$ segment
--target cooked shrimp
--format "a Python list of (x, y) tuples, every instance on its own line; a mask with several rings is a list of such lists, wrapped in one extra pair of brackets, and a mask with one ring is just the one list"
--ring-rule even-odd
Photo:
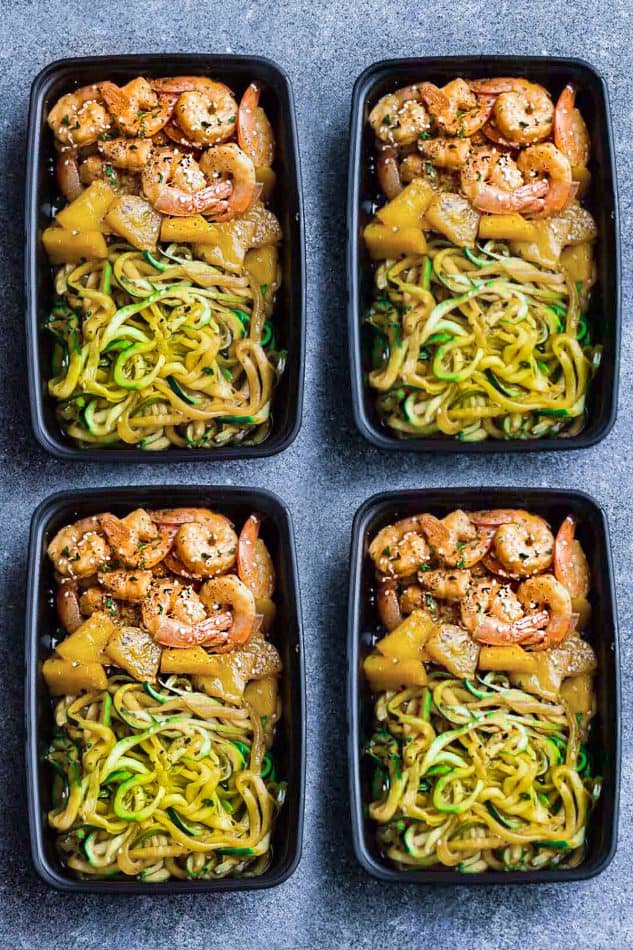
[(235, 134), (238, 112), (237, 103), (230, 88), (224, 84), (205, 77), (195, 76), (180, 76), (160, 79), (152, 81), (152, 88), (159, 93), (177, 96), (174, 113), (174, 119), (189, 141), (199, 148), (225, 142)]
[(68, 202), (72, 202), (83, 190), (82, 184), (79, 171), (79, 167), (76, 150), (72, 149), (63, 149), (59, 154), (57, 158), (55, 167), (57, 184), (62, 194)]
[(77, 582), (72, 580), (65, 580), (60, 583), (57, 588), (55, 598), (55, 603), (58, 617), (62, 625), (68, 633), (73, 633), (82, 623), (84, 619), (80, 607), (80, 603)]
[(548, 620), (548, 615), (545, 611), (535, 612), (525, 615), (522, 605), (512, 588), (507, 585), (501, 585), (493, 578), (483, 577), (474, 579), (460, 606), (461, 622), (477, 642), (493, 645), (501, 645), (515, 643), (530, 644), (542, 642), (543, 636), (542, 629)]
[(468, 138), (452, 137), (443, 137), (418, 141), (418, 148), (422, 155), (435, 166), (451, 169), (461, 169), (467, 161), (472, 144)]
[(129, 568), (149, 569), (164, 559), (174, 543), (175, 530), (165, 526), (158, 528), (146, 510), (138, 509), (121, 519), (110, 513), (105, 513), (99, 516), (99, 523), (106, 535), (116, 558)]
[(240, 102), (237, 121), (237, 139), (239, 147), (246, 153), (256, 167), (271, 167), (274, 161), (275, 143), (273, 130), (265, 112), (259, 105), (261, 86), (257, 83), (251, 83), (244, 93)]
[(234, 142), (209, 148), (200, 158), (200, 168), (205, 175), (219, 187), (230, 185), (231, 187), (226, 209), (216, 215), (218, 220), (227, 219), (246, 212), (259, 195), (254, 164), (247, 154)]
[(429, 115), (423, 103), (421, 87), (416, 84), (398, 90), (382, 97), (370, 112), (368, 119), (370, 125), (378, 139), (388, 144), (403, 146), (414, 144), (421, 134), (428, 132), (431, 126)]
[(518, 599), (526, 610), (533, 611), (541, 607), (549, 617), (543, 631), (543, 641), (537, 645), (539, 649), (549, 648), (561, 643), (572, 630), (572, 606), (570, 594), (566, 588), (551, 574), (543, 574), (536, 577), (531, 577), (520, 585), (517, 592)]
[(56, 570), (62, 577), (71, 578), (88, 577), (110, 561), (110, 548), (102, 534), (100, 516), (92, 516), (80, 520), (61, 529), (55, 536), (48, 546), (48, 555), (52, 560)]
[(192, 587), (183, 585), (171, 578), (160, 578), (153, 581), (146, 597), (141, 606), (141, 614), (144, 627), (151, 633), (155, 640), (165, 646), (176, 647), (185, 647), (195, 645), (213, 644), (218, 638), (225, 643), (226, 631), (232, 626), (233, 618), (230, 612), (217, 609), (207, 610), (201, 599)]
[(464, 193), (476, 209), (488, 213), (507, 213), (512, 212), (535, 213), (541, 211), (544, 206), (544, 198), (549, 189), (545, 181), (536, 181), (525, 184), (519, 167), (510, 156), (490, 147), (478, 146), (472, 150), (461, 172), (461, 186)]
[(96, 586), (92, 586), (82, 591), (79, 601), (79, 605), (81, 613), (85, 618), (98, 611), (102, 611), (109, 614), (113, 618), (119, 618), (119, 608), (114, 599), (100, 587)]
[(590, 571), (588, 562), (581, 544), (575, 537), (576, 520), (572, 515), (565, 517), (557, 533), (554, 546), (554, 571), (556, 579), (566, 588), (572, 598), (586, 598), (589, 592), (590, 584)]
[(560, 95), (555, 108), (553, 129), (555, 146), (566, 156), (572, 167), (585, 166), (589, 160), (590, 148), (589, 132), (581, 113), (575, 106), (576, 88), (573, 84), (567, 84)]
[(546, 140), (551, 133), (554, 116), (554, 107), (549, 94), (544, 87), (520, 78), (497, 78), (471, 82), (470, 87), (475, 93), (495, 96), (493, 114), (494, 123), (504, 139), (515, 146), (523, 146)]
[(237, 570), (239, 578), (251, 591), (256, 598), (271, 598), (275, 588), (275, 568), (269, 551), (264, 541), (259, 536), (261, 521), (260, 515), (252, 514), (245, 523), (239, 537), (237, 552)]
[(167, 95), (158, 96), (148, 81), (142, 77), (137, 77), (121, 88), (109, 80), (99, 84), (99, 90), (118, 127), (125, 135), (143, 138), (151, 138), (167, 124), (174, 110), (175, 97)]
[(99, 86), (94, 84), (76, 90), (61, 97), (50, 111), (48, 118), (48, 123), (56, 138), (66, 146), (83, 147), (95, 143), (110, 127), (110, 116), (102, 101)]
[(390, 200), (398, 195), (402, 190), (402, 185), (396, 147), (391, 146), (386, 146), (379, 149), (377, 153), (376, 162), (376, 173), (380, 187), (385, 196)]
[(481, 528), (475, 525), (463, 510), (455, 510), (441, 520), (430, 514), (421, 515), (420, 521), (431, 549), (444, 564), (462, 569), (469, 569), (479, 562), (486, 554), (490, 547), (494, 531), (488, 528)]
[(524, 614), (521, 604), (510, 586), (501, 584), (493, 578), (484, 577), (471, 580), (460, 605), (462, 623), (473, 634), (477, 631), (485, 618), (491, 617), (502, 623), (510, 624), (522, 619)]
[(140, 178), (137, 174), (115, 169), (99, 155), (89, 155), (79, 164), (79, 177), (82, 185), (87, 186), (98, 179), (106, 182), (116, 194), (133, 194), (138, 195), (140, 191)]
[(245, 643), (249, 638), (254, 629), (256, 617), (255, 599), (251, 591), (234, 573), (208, 580), (200, 590), (200, 599), (209, 611), (218, 611), (223, 607), (230, 607), (232, 614), (232, 622), (229, 629), (218, 635), (214, 641), (214, 646), (217, 652), (225, 652)]
[(423, 533), (419, 515), (400, 520), (382, 529), (376, 536), (369, 547), (369, 553), (379, 573), (388, 577), (414, 575), (430, 558), (429, 546)]
[(184, 155), (176, 149), (169, 147), (163, 147), (154, 150), (142, 173), (142, 187), (145, 195), (157, 211), (174, 216), (189, 216), (195, 214), (218, 214), (227, 210), (229, 206), (226, 200), (233, 190), (228, 182), (219, 180), (211, 183), (191, 155)]
[(117, 138), (110, 140), (99, 142), (99, 150), (109, 164), (116, 168), (139, 173), (147, 164), (151, 155), (153, 146), (151, 140), (140, 138)]
[(489, 119), (494, 103), (494, 96), (476, 94), (465, 80), (458, 78), (440, 88), (429, 82), (421, 84), (422, 96), (437, 127), (447, 136), (470, 137), (480, 130)]
[(537, 185), (543, 182), (547, 182), (547, 188), (540, 214), (548, 216), (564, 210), (575, 195), (577, 187), (573, 181), (572, 170), (568, 158), (551, 143), (545, 143), (531, 146), (520, 152), (517, 162), (518, 167), (528, 182)]
[(376, 603), (378, 612), (381, 620), (388, 631), (395, 629), (402, 621), (402, 613), (399, 602), (396, 582), (392, 579), (388, 579), (378, 584), (376, 595)]
[(157, 524), (168, 526), (175, 531), (174, 552), (186, 570), (200, 577), (211, 577), (231, 570), (236, 562), (238, 539), (229, 518), (204, 508), (180, 508), (153, 512), (152, 517)]
[(479, 513), (473, 517), (477, 524), (498, 526), (494, 534), (493, 545), (493, 552), (501, 567), (517, 578), (530, 576), (546, 570), (551, 566), (553, 558), (554, 538), (546, 521), (539, 516), (517, 509), (501, 510)]
[(150, 570), (115, 570), (110, 572), (98, 572), (98, 581), (104, 591), (117, 599), (137, 603), (142, 602), (146, 597), (154, 577)]
[(438, 599), (459, 602), (464, 598), (470, 586), (471, 579), (470, 570), (458, 569), (451, 570), (437, 569), (419, 573), (419, 581), (422, 587)]

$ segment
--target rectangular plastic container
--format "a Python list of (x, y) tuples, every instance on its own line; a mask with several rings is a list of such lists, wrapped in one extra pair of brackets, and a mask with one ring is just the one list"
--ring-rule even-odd
[[(122, 461), (163, 462), (267, 457), (283, 450), (295, 439), (301, 423), (303, 392), (305, 334), (305, 258), (300, 165), (293, 95), (287, 74), (273, 62), (261, 57), (229, 55), (150, 54), (125, 56), (99, 56), (60, 60), (49, 65), (34, 79), (31, 92), (26, 159), (26, 237), (25, 264), (28, 379), (33, 430), (42, 447), (60, 458), (105, 462)], [(183, 74), (201, 74), (226, 82), (239, 97), (250, 82), (257, 79), (262, 87), (262, 103), (273, 126), (277, 147), (275, 166), (277, 183), (272, 206), (281, 223), (284, 235), (281, 251), (282, 282), (274, 312), (275, 330), (280, 346), (288, 351), (287, 367), (273, 394), (271, 433), (261, 445), (192, 449), (171, 448), (160, 453), (133, 448), (81, 449), (63, 434), (55, 415), (55, 402), (47, 393), (46, 386), (52, 341), (39, 325), (50, 309), (53, 291), (50, 266), (40, 238), (43, 230), (51, 222), (51, 207), (57, 193), (53, 170), (54, 140), (45, 118), (58, 97), (81, 86), (108, 79), (122, 85), (139, 74), (155, 77)]]
[[(353, 842), (357, 859), (367, 872), (384, 881), (425, 884), (493, 884), (566, 882), (591, 878), (604, 870), (616, 853), (620, 762), (620, 696), (616, 606), (607, 522), (604, 512), (592, 497), (579, 491), (536, 488), (452, 488), (391, 492), (374, 495), (361, 506), (355, 516), (352, 533), (348, 627), (348, 755)], [(599, 660), (596, 678), (597, 714), (592, 723), (590, 746), (598, 774), (604, 777), (602, 792), (589, 820), (587, 855), (581, 864), (575, 869), (461, 874), (456, 869), (398, 871), (379, 852), (375, 838), (375, 824), (363, 814), (363, 804), (368, 802), (368, 786), (361, 751), (369, 736), (372, 714), (369, 689), (361, 665), (378, 637), (380, 625), (372, 592), (375, 582), (374, 567), (367, 553), (370, 542), (380, 529), (398, 519), (427, 511), (441, 517), (458, 508), (470, 510), (517, 507), (539, 514), (557, 525), (571, 512), (578, 520), (577, 534), (590, 561), (592, 617), (590, 639)]]
[[(351, 115), (347, 218), (348, 234), (347, 263), (348, 297), (348, 323), (353, 405), (356, 425), (367, 440), (381, 448), (398, 451), (421, 452), (498, 453), (587, 448), (606, 437), (616, 419), (620, 338), (620, 251), (613, 137), (606, 84), (594, 67), (580, 59), (553, 57), (457, 56), (386, 60), (375, 63), (362, 73), (354, 86)], [(592, 154), (589, 205), (598, 225), (599, 237), (596, 243), (597, 278), (588, 315), (595, 339), (603, 345), (602, 363), (590, 386), (587, 426), (581, 434), (567, 438), (466, 442), (447, 437), (399, 439), (381, 422), (375, 407), (376, 394), (363, 379), (368, 367), (363, 319), (370, 308), (373, 282), (372, 267), (361, 234), (371, 219), (378, 190), (373, 171), (374, 135), (367, 122), (368, 113), (383, 95), (405, 85), (425, 80), (441, 85), (456, 77), (481, 78), (510, 75), (523, 77), (544, 85), (556, 98), (567, 82), (574, 82), (578, 89), (577, 103), (590, 129)]]
[[(25, 697), (27, 796), (33, 865), (46, 883), (66, 891), (155, 895), (255, 890), (279, 885), (295, 871), (301, 855), (304, 801), (305, 743), (305, 686), (300, 601), (293, 530), (289, 511), (276, 495), (261, 489), (193, 486), (103, 488), (60, 493), (47, 498), (37, 509), (32, 518), (27, 576), (26, 613), (26, 680)], [(52, 731), (52, 707), (41, 673), (42, 662), (51, 654), (51, 636), (58, 624), (51, 594), (53, 587), (53, 567), (45, 551), (56, 531), (73, 520), (107, 510), (121, 516), (142, 505), (149, 508), (205, 506), (217, 510), (240, 522), (255, 510), (263, 515), (262, 535), (271, 553), (277, 574), (277, 617), (272, 637), (284, 664), (280, 687), (283, 710), (274, 746), (279, 774), (288, 781), (287, 796), (273, 831), (271, 866), (259, 877), (231, 878), (214, 881), (177, 880), (154, 884), (133, 880), (78, 880), (61, 863), (55, 850), (54, 831), (46, 826), (46, 815), (51, 806), (51, 771), (42, 760)]]

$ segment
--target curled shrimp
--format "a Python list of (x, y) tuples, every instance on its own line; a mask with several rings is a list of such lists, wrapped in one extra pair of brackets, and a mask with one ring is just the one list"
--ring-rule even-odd
[(174, 119), (190, 143), (199, 148), (225, 142), (235, 134), (238, 111), (237, 103), (230, 88), (224, 84), (205, 77), (195, 76), (181, 76), (154, 80), (151, 87), (159, 93), (177, 97), (174, 110)]
[(194, 645), (213, 645), (218, 638), (224, 643), (227, 631), (233, 622), (232, 613), (215, 608), (208, 610), (192, 586), (183, 584), (171, 578), (158, 578), (153, 581), (146, 597), (142, 602), (141, 613), (143, 625), (157, 642), (165, 646), (182, 648)]
[(369, 546), (369, 552), (378, 572), (386, 577), (414, 575), (429, 560), (430, 554), (429, 546), (422, 530), (420, 516), (415, 516), (400, 520), (381, 529)]
[(129, 171), (133, 173), (142, 171), (149, 161), (153, 147), (151, 140), (142, 138), (125, 138), (120, 137), (109, 140), (99, 142), (99, 151), (107, 162), (115, 168)]
[(167, 95), (157, 95), (149, 81), (142, 77), (137, 77), (121, 88), (109, 80), (99, 84), (99, 90), (117, 126), (124, 135), (143, 138), (150, 138), (163, 129), (170, 119), (174, 109), (175, 97)]
[(249, 85), (245, 91), (240, 102), (237, 120), (237, 139), (239, 147), (251, 160), (256, 167), (269, 167), (273, 165), (275, 150), (275, 143), (273, 130), (265, 112), (259, 105), (261, 90), (260, 84), (254, 82)]
[(100, 567), (110, 562), (110, 547), (103, 536), (100, 516), (90, 516), (63, 528), (57, 533), (50, 543), (47, 550), (57, 572), (64, 578), (80, 578), (95, 574)]
[(239, 578), (251, 591), (256, 598), (271, 598), (275, 588), (275, 568), (269, 551), (263, 539), (259, 537), (261, 522), (260, 515), (252, 514), (245, 523), (239, 536), (237, 552), (237, 569)]
[(420, 522), (431, 548), (441, 561), (448, 566), (469, 569), (476, 565), (488, 553), (495, 530), (475, 525), (466, 512), (458, 509), (441, 520), (430, 514), (421, 515)]
[(487, 80), (472, 81), (469, 86), (475, 93), (494, 96), (493, 120), (496, 127), (505, 141), (515, 146), (524, 146), (545, 140), (551, 134), (554, 116), (554, 107), (549, 94), (543, 86), (520, 78), (505, 78), (501, 77)]
[(526, 183), (517, 163), (508, 155), (486, 146), (478, 146), (471, 151), (461, 172), (461, 185), (463, 193), (477, 210), (492, 214), (517, 212), (536, 213), (543, 210), (545, 196), (549, 190), (548, 183), (542, 180)]
[(398, 195), (402, 190), (402, 183), (396, 147), (390, 146), (385, 146), (378, 149), (376, 160), (376, 173), (380, 187), (385, 196), (390, 200)]
[(67, 147), (84, 147), (95, 143), (105, 133), (109, 130), (111, 122), (109, 114), (103, 103), (99, 85), (93, 84), (76, 90), (61, 97), (52, 108), (48, 116), (48, 123), (58, 141)]
[(588, 129), (580, 111), (575, 107), (576, 87), (572, 84), (567, 84), (560, 95), (555, 108), (553, 129), (555, 146), (566, 156), (572, 167), (586, 166), (589, 159), (590, 149), (590, 141)]
[(517, 597), (526, 610), (534, 611), (540, 608), (546, 613), (547, 620), (543, 627), (541, 641), (537, 643), (537, 648), (541, 649), (550, 648), (563, 642), (572, 629), (573, 612), (571, 598), (568, 590), (552, 574), (543, 574), (527, 579), (518, 588)]
[(492, 528), (496, 525), (492, 547), (492, 551), (502, 570), (507, 571), (510, 576), (516, 578), (527, 577), (545, 571), (551, 566), (553, 558), (554, 538), (547, 522), (541, 517), (519, 509), (498, 509), (490, 511), (477, 513), (472, 516), (475, 523)]
[(110, 513), (101, 514), (98, 520), (113, 550), (114, 556), (128, 568), (149, 569), (163, 560), (170, 550), (174, 541), (175, 530), (165, 527), (158, 528), (145, 509), (137, 509), (121, 519)]
[(387, 144), (403, 146), (414, 144), (421, 134), (428, 132), (431, 126), (428, 112), (423, 103), (422, 91), (420, 85), (411, 85), (383, 96), (370, 112), (368, 119), (370, 125), (378, 139)]
[(419, 581), (422, 588), (438, 599), (459, 602), (465, 597), (471, 582), (471, 575), (469, 570), (461, 569), (437, 569), (429, 571), (420, 572)]
[(568, 158), (550, 142), (530, 146), (520, 153), (517, 162), (518, 167), (528, 182), (525, 187), (535, 186), (545, 182), (547, 188), (539, 214), (549, 216), (564, 210), (575, 195), (578, 186), (573, 182), (572, 169)]
[(531, 642), (541, 639), (541, 628), (549, 617), (543, 612), (525, 615), (521, 602), (510, 586), (501, 584), (492, 578), (482, 577), (472, 581), (460, 605), (461, 622), (477, 641), (491, 645), (501, 645), (518, 642)]
[(246, 642), (255, 628), (256, 614), (255, 599), (250, 589), (235, 574), (227, 574), (207, 581), (200, 590), (200, 599), (209, 611), (218, 611), (229, 606), (233, 620), (228, 630), (220, 632), (213, 642), (216, 652), (226, 652)]
[(238, 538), (229, 519), (215, 512), (201, 508), (179, 508), (154, 512), (152, 517), (157, 524), (167, 526), (175, 532), (174, 553), (184, 568), (199, 578), (210, 577), (229, 571), (234, 567), (236, 560)]
[(418, 141), (418, 148), (421, 154), (435, 166), (450, 169), (461, 169), (465, 165), (471, 150), (471, 140), (463, 137), (442, 137)]
[(557, 533), (554, 546), (554, 571), (556, 579), (567, 589), (573, 599), (586, 598), (589, 592), (590, 584), (590, 571), (588, 562), (582, 546), (575, 536), (576, 521), (572, 515), (565, 517)]
[(246, 212), (251, 206), (259, 194), (256, 178), (255, 166), (247, 154), (236, 143), (228, 143), (210, 148), (200, 157), (200, 168), (205, 175), (219, 187), (227, 187), (230, 183), (230, 191), (225, 210), (216, 215), (217, 220), (224, 220)]
[(135, 603), (141, 603), (147, 595), (154, 576), (151, 570), (141, 569), (143, 570), (116, 570), (108, 572), (99, 572), (98, 577), (99, 584), (105, 593), (117, 599)]
[(447, 136), (469, 137), (475, 135), (488, 121), (495, 101), (493, 95), (477, 94), (465, 80), (458, 78), (440, 88), (429, 82), (421, 84), (422, 96), (437, 127)]
[(142, 173), (142, 186), (144, 194), (157, 211), (174, 216), (190, 216), (194, 214), (221, 214), (228, 209), (228, 198), (232, 190), (230, 183), (220, 180), (210, 182), (200, 166), (190, 154), (185, 155), (176, 149), (169, 147), (163, 147), (154, 150)]

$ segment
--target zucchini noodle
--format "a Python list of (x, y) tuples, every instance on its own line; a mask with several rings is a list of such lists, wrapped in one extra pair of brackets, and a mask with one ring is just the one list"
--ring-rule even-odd
[(444, 866), (467, 874), (490, 870), (528, 870), (575, 867), (583, 859), (588, 814), (599, 793), (601, 779), (592, 775), (590, 758), (584, 744), (591, 715), (572, 713), (563, 701), (550, 702), (511, 686), (505, 674), (488, 673), (476, 683), (435, 670), (429, 674), (428, 685), (381, 693), (375, 702), (375, 729), (365, 751), (373, 767), (370, 817), (378, 824), (377, 839), (384, 854), (402, 870)]
[(66, 865), (81, 877), (132, 877), (152, 883), (177, 878), (211, 879), (235, 875), (250, 876), (261, 874), (270, 863), (272, 821), (285, 796), (285, 783), (278, 781), (259, 716), (245, 703), (236, 707), (193, 690), (189, 679), (171, 676), (158, 689), (119, 674), (109, 676), (107, 689), (61, 698), (55, 709), (56, 730), (46, 758), (55, 771), (52, 808), (47, 819), (56, 832), (59, 852)]
[(237, 274), (194, 258), (191, 248), (181, 245), (161, 246), (154, 256), (120, 243), (109, 245), (107, 259), (64, 265), (56, 274), (55, 287), (57, 298), (44, 326), (55, 339), (48, 391), (58, 402), (57, 415), (67, 436), (85, 446), (131, 445), (148, 450), (161, 450), (170, 446), (197, 447), (233, 444), (252, 445), (262, 442), (270, 432), (272, 392), (285, 366), (286, 352), (278, 349), (270, 319), (276, 286), (261, 286), (244, 270)]
[(427, 255), (410, 255), (381, 263), (375, 271), (375, 296), (366, 322), (373, 332), (369, 386), (378, 391), (377, 408), (384, 423), (400, 437), (443, 435), (467, 441), (577, 435), (585, 426), (587, 390), (593, 373), (599, 364), (602, 348), (593, 344), (586, 317), (581, 308), (588, 300), (588, 288), (573, 283), (563, 270), (549, 270), (512, 255), (506, 242), (488, 241), (473, 252), (443, 240), (429, 240)]

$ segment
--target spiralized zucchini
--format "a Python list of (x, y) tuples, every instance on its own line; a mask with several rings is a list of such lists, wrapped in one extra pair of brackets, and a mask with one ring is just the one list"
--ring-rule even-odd
[(262, 874), (270, 860), (270, 838), (273, 819), (285, 796), (285, 784), (277, 780), (260, 719), (246, 704), (236, 707), (193, 690), (188, 679), (170, 677), (160, 688), (148, 687), (118, 674), (109, 676), (107, 689), (61, 699), (55, 710), (56, 731), (46, 758), (55, 771), (54, 806), (47, 818), (58, 834), (58, 847), (64, 863), (81, 877), (132, 877), (155, 883), (172, 878), (208, 879)]
[(491, 870), (528, 870), (575, 867), (583, 858), (588, 814), (599, 793), (601, 779), (593, 776), (585, 742), (590, 715), (573, 715), (563, 702), (549, 702), (512, 686), (504, 674), (489, 673), (476, 684), (436, 670), (429, 675), (428, 685), (381, 693), (375, 702), (375, 729), (365, 751), (372, 768), (372, 799), (368, 815), (378, 824), (377, 839), (384, 854), (402, 870), (442, 866), (468, 873)]
[(195, 259), (190, 247), (171, 245), (162, 248), (153, 256), (120, 243), (110, 245), (107, 260), (65, 265), (56, 273), (57, 300), (44, 326), (54, 336), (53, 375), (48, 384), (49, 393), (58, 401), (57, 413), (66, 434), (84, 446), (130, 445), (149, 450), (234, 444), (253, 445), (265, 440), (270, 428), (271, 396), (285, 364), (286, 352), (278, 350), (270, 319), (276, 286), (260, 286), (246, 271), (237, 274)]
[(366, 321), (373, 330), (370, 386), (379, 392), (377, 407), (382, 420), (401, 438), (442, 434), (466, 441), (497, 439), (529, 439), (547, 436), (572, 436), (584, 429), (588, 385), (600, 360), (601, 348), (593, 344), (583, 309), (588, 303), (589, 287), (574, 284), (563, 272), (540, 267), (510, 253), (507, 243), (489, 241), (474, 252), (441, 240), (431, 240), (426, 256), (412, 255), (382, 263), (375, 272), (375, 297)]

